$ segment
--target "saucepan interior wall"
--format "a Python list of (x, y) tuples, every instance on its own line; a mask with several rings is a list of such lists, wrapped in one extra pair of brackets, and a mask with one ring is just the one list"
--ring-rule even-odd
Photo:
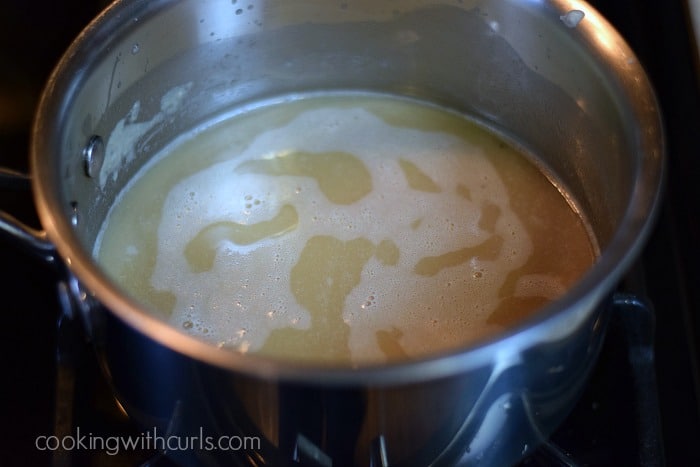
[[(384, 3), (350, 2), (330, 9), (327, 2), (307, 2), (297, 8), (281, 2), (252, 2), (249, 8), (225, 2), (136, 3), (130, 20), (106, 16), (103, 26), (113, 36), (95, 28), (87, 32), (103, 40), (87, 52), (83, 49), (66, 63), (80, 72), (63, 75), (75, 81), (62, 84), (67, 90), (62, 111), (59, 165), (64, 210), (69, 217), (77, 207), (85, 221), (78, 225), (79, 237), (90, 250), (99, 227), (115, 196), (151, 156), (180, 136), (253, 103), (278, 96), (351, 89), (393, 93), (428, 100), (474, 117), (528, 148), (570, 190), (591, 222), (603, 247), (625, 209), (635, 169), (630, 146), (632, 129), (625, 129), (617, 100), (602, 68), (585, 55), (586, 50), (566, 23), (529, 10), (528, 2), (477, 2), (459, 6), (423, 1), (389, 11)], [(104, 144), (104, 162), (91, 178), (85, 176), (83, 149), (93, 135), (100, 135)], [(313, 6), (319, 8), (315, 15), (309, 14)]]

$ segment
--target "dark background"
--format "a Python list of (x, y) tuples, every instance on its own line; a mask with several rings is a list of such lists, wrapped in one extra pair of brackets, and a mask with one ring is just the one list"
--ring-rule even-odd
[[(14, 466), (27, 465), (50, 465), (51, 457), (34, 449), (34, 440), (39, 435), (52, 435), (55, 391), (55, 334), (57, 306), (55, 278), (45, 266), (0, 236), (0, 356), (3, 370), (0, 382), (0, 465)], [(73, 39), (101, 9), (101, 2), (86, 0), (0, 0), (0, 166), (26, 171), (31, 120), (42, 88), (55, 64)], [(0, 208), (38, 228), (30, 193), (0, 190)]]
[[(697, 244), (700, 239), (699, 209), (700, 191), (700, 103), (697, 73), (697, 51), (689, 29), (685, 2), (678, 0), (595, 0), (591, 1), (625, 37), (649, 73), (662, 107), (668, 144), (668, 180), (666, 197), (660, 218), (640, 265), (649, 296), (657, 311), (656, 342), (656, 372), (663, 432), (660, 436), (666, 466), (700, 465), (700, 376), (697, 347), (700, 336), (700, 256)], [(36, 436), (52, 434), (54, 424), (56, 319), (57, 315), (56, 280), (52, 271), (0, 235), (0, 356), (3, 368), (0, 392), (0, 465), (48, 465), (51, 457), (33, 448)], [(0, 0), (0, 165), (26, 172), (30, 124), (40, 92), (51, 70), (70, 43), (107, 2), (101, 1), (55, 0)], [(38, 227), (30, 194), (0, 189), (0, 208)], [(635, 453), (613, 449), (610, 454), (611, 465), (637, 465), (641, 463)], [(623, 420), (604, 437), (625, 439), (634, 429), (634, 420)], [(619, 394), (606, 400), (625, 399), (625, 381), (620, 381)], [(602, 438), (594, 437), (589, 450), (601, 449)], [(617, 390), (617, 384), (607, 382), (608, 389)]]

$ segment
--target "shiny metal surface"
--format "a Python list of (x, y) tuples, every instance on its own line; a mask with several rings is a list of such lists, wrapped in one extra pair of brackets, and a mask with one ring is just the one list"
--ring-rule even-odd
[[(260, 436), (262, 445), (246, 452), (171, 452), (172, 457), (187, 463), (239, 462), (280, 465), (297, 458), (333, 460), (334, 464), (366, 465), (373, 459), (394, 465), (463, 464), (505, 465), (525, 455), (560, 422), (575, 401), (601, 345), (612, 289), (640, 251), (653, 221), (663, 176), (663, 139), (657, 105), (643, 70), (625, 43), (594, 10), (581, 1), (466, 1), (462, 3), (420, 0), (404, 2), (250, 1), (158, 1), (116, 2), (83, 32), (61, 61), (47, 85), (34, 126), (32, 154), (35, 199), (45, 233), (88, 293), (74, 298), (80, 308), (89, 308), (85, 321), (114, 388), (129, 414), (144, 425), (184, 436), (200, 433)], [(93, 262), (89, 253), (98, 228), (116, 193), (155, 152), (177, 136), (236, 107), (283, 94), (336, 89), (365, 89), (426, 99), (470, 115), (524, 145), (565, 183), (590, 219), (603, 252), (597, 265), (563, 298), (517, 328), (460, 352), (403, 364), (348, 370), (294, 365), (221, 351), (177, 332), (147, 314), (110, 282)], [(109, 136), (138, 100), (141, 118), (153, 124), (129, 144), (135, 159), (103, 182), (85, 176), (83, 149), (93, 134), (104, 138), (109, 153)], [(177, 110), (164, 112), (163, 96), (181, 85), (188, 90)], [(70, 222), (79, 209), (81, 222)]]

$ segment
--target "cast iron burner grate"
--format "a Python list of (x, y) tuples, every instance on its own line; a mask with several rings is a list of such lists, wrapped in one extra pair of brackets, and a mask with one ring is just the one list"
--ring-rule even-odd
[(663, 436), (660, 419), (660, 409), (654, 367), (654, 339), (655, 318), (652, 306), (631, 296), (618, 296), (618, 306), (614, 311), (601, 355), (582, 398), (564, 423), (551, 438), (520, 464), (520, 467), (571, 467), (621, 465), (631, 465), (651, 467), (664, 465)]
[[(653, 308), (633, 295), (620, 294), (616, 296), (608, 331), (599, 360), (584, 393), (576, 407), (552, 437), (520, 463), (518, 467), (590, 467), (616, 465), (634, 465), (652, 467), (665, 465), (654, 365), (654, 334), (655, 320)], [(93, 438), (136, 437), (141, 433), (120, 408), (99, 368), (95, 355), (88, 343), (82, 340), (74, 322), (62, 317), (58, 320), (55, 432), (56, 437), (83, 435)], [(129, 465), (147, 467), (173, 467), (172, 461), (161, 452), (147, 449), (123, 450), (115, 454), (105, 450), (78, 449), (70, 451), (54, 451), (53, 467), (76, 466), (110, 467)]]

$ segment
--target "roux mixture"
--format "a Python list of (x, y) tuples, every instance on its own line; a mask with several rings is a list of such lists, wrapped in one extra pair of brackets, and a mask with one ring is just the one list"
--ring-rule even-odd
[(240, 113), (178, 141), (147, 165), (120, 195), (103, 226), (95, 251), (96, 259), (124, 289), (158, 315), (183, 331), (237, 352), (256, 352), (281, 358), (352, 365), (418, 357), (463, 346), (507, 327), (561, 296), (595, 262), (596, 246), (585, 224), (559, 189), (530, 159), (487, 130), (452, 112), (419, 102), (386, 96), (350, 94), (308, 97), (266, 104)]

